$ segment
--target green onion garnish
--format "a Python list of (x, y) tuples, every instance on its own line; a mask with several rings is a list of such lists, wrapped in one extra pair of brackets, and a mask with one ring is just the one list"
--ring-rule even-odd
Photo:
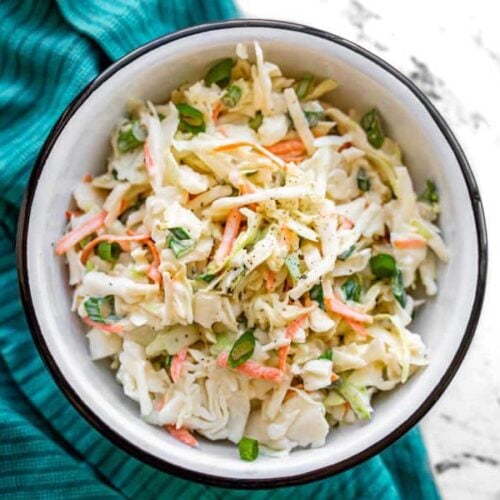
[(183, 240), (187, 240), (191, 239), (191, 237), (189, 233), (185, 228), (181, 227), (171, 227), (173, 228), (168, 228), (168, 231), (173, 234), (173, 235), (176, 239)]
[(229, 354), (228, 359), (228, 364), (231, 368), (235, 368), (239, 366), (250, 358), (253, 354), (255, 347), (255, 338), (252, 330), (247, 330), (244, 334), (239, 337), (234, 344)]
[(294, 284), (296, 283), (301, 275), (300, 263), (299, 259), (298, 254), (294, 252), (288, 255), (285, 259), (285, 264), (288, 270)]
[(179, 112), (180, 117), (179, 128), (180, 132), (188, 132), (193, 134), (197, 134), (206, 130), (203, 114), (197, 109), (185, 103), (178, 103), (176, 106)]
[(177, 258), (179, 258), (191, 251), (195, 247), (195, 243), (192, 239), (188, 231), (182, 227), (174, 227), (168, 229), (170, 234), (167, 236), (166, 243), (167, 245), (172, 251)]
[(338, 260), (343, 261), (347, 260), (352, 254), (355, 250), (356, 249), (355, 245), (353, 245), (337, 256)]
[(357, 302), (360, 302), (361, 296), (362, 291), (361, 282), (357, 274), (356, 276), (352, 276), (342, 284), (341, 288), (347, 301), (350, 300)]
[(373, 108), (362, 117), (361, 124), (366, 133), (368, 141), (374, 148), (379, 149), (383, 144), (385, 137), (382, 127), (381, 120), (380, 116), (377, 110)]
[(263, 116), (261, 112), (259, 111), (258, 111), (253, 118), (249, 119), (248, 123), (249, 127), (253, 129), (255, 131), (257, 131), (262, 124), (263, 120)]
[(418, 200), (431, 204), (439, 203), (439, 194), (436, 185), (433, 180), (429, 179), (426, 182), (426, 188), (418, 198)]
[(295, 88), (296, 92), (298, 98), (301, 99), (305, 98), (308, 93), (312, 83), (313, 79), (312, 75), (307, 75), (300, 79), (297, 83)]
[(309, 292), (310, 299), (316, 301), (321, 309), (325, 310), (324, 297), (322, 284), (321, 283), (312, 287)]
[(121, 127), (118, 133), (117, 141), (117, 145), (119, 152), (124, 153), (131, 151), (144, 144), (147, 136), (147, 129), (137, 120), (132, 120)]
[(254, 439), (244, 437), (239, 441), (238, 445), (240, 457), (242, 460), (249, 461), (254, 461), (258, 457), (259, 451), (258, 441)]
[(118, 319), (115, 314), (114, 297), (110, 295), (105, 297), (90, 297), (85, 300), (83, 304), (88, 316), (92, 321), (100, 323), (108, 323), (112, 321), (116, 321)]
[(121, 248), (119, 244), (115, 242), (110, 242), (104, 241), (99, 243), (97, 250), (97, 252), (100, 258), (108, 262), (116, 262), (121, 254)]
[(235, 84), (229, 86), (225, 93), (222, 97), (221, 100), (224, 105), (229, 108), (234, 108), (240, 99), (242, 94), (241, 88)]
[(318, 124), (318, 122), (324, 118), (324, 113), (321, 111), (304, 111), (304, 114), (308, 122), (309, 127), (312, 128)]
[(323, 353), (320, 355), (318, 359), (323, 359), (331, 361), (333, 360), (333, 353), (331, 348), (329, 349), (328, 349)]
[(210, 283), (214, 279), (216, 275), (215, 274), (207, 273), (203, 273), (205, 274), (198, 275), (196, 278), (196, 280), (203, 281), (207, 283)]
[(218, 62), (210, 68), (206, 75), (204, 79), (207, 86), (210, 86), (214, 83), (218, 84), (221, 87), (226, 87), (229, 83), (234, 62), (231, 58), (227, 58)]
[(365, 192), (370, 191), (371, 183), (370, 184), (370, 179), (367, 174), (365, 169), (362, 167), (358, 169), (357, 178), (357, 185), (360, 190)]
[(392, 291), (395, 298), (403, 308), (406, 306), (407, 300), (405, 289), (403, 284), (402, 273), (400, 269), (397, 269), (395, 274), (392, 278), (391, 283), (392, 287)]
[(382, 253), (371, 257), (369, 262), (372, 273), (378, 278), (382, 279), (385, 278), (389, 278), (395, 275), (397, 270), (396, 263), (394, 257), (388, 254)]

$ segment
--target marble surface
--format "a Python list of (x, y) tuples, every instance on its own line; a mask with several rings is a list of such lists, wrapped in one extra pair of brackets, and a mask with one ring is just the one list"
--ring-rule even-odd
[(495, 219), (500, 213), (500, 31), (498, 27), (498, 3), (492, 0), (476, 0), (472, 2), (459, 2), (451, 0), (421, 0), (417, 2), (396, 2), (392, 0), (254, 0), (239, 0), (238, 4), (245, 16), (290, 20), (321, 28), (350, 39), (382, 57), (413, 79), (434, 103), (451, 126), (465, 150), (478, 181), (485, 208), (489, 235), (489, 278), (487, 295), (480, 324), (467, 358), (446, 393), (421, 423), (435, 476), (444, 499), (500, 499), (500, 336), (496, 318), (496, 300), (500, 291), (500, 261), (496, 258), (500, 253), (500, 224)]

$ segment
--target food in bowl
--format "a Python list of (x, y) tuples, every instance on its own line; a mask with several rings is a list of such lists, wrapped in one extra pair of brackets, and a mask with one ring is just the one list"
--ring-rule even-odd
[(371, 108), (359, 120), (335, 107), (326, 96), (338, 86), (334, 80), (319, 81), (309, 74), (297, 79), (284, 76), (277, 64), (265, 61), (259, 44), (253, 44), (254, 60), (245, 45), (236, 46), (236, 57), (214, 62), (202, 80), (174, 89), (166, 105), (130, 101), (127, 118), (119, 123), (111, 139), (112, 151), (105, 174), (93, 178), (87, 175), (74, 189), (75, 210), (69, 210), (67, 233), (56, 243), (56, 254), (67, 256), (70, 285), (75, 287), (73, 307), (88, 327), (90, 354), (94, 360), (108, 359), (126, 395), (139, 403), (141, 417), (151, 424), (164, 426), (172, 435), (190, 446), (198, 444), (194, 432), (213, 440), (229, 440), (238, 444), (241, 459), (254, 460), (260, 452), (281, 456), (296, 447), (323, 446), (330, 427), (371, 418), (373, 394), (392, 390), (429, 362), (421, 337), (408, 329), (415, 309), (436, 292), (436, 260), (447, 261), (447, 251), (435, 222), (439, 212), (439, 194), (432, 179), (418, 198), (398, 145), (386, 136), (379, 111)]

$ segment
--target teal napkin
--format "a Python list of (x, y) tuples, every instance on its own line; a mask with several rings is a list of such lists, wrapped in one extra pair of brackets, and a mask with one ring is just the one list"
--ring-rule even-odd
[(222, 489), (200, 485), (162, 473), (132, 458), (104, 438), (85, 422), (59, 391), (42, 362), (31, 339), (20, 302), (17, 283), (15, 253), (15, 233), (18, 210), (35, 157), (54, 123), (73, 97), (108, 64), (138, 46), (156, 37), (193, 24), (233, 17), (238, 13), (230, 0), (114, 0), (110, 1), (94, 0), (3, 0), (0, 4), (0, 166), (0, 285), (4, 292), (0, 307), (0, 498), (166, 498), (252, 498), (282, 498), (286, 497), (360, 499), (367, 498), (432, 500), (438, 497), (418, 430), (413, 430), (386, 451), (361, 465), (332, 478), (303, 486), (255, 492)]

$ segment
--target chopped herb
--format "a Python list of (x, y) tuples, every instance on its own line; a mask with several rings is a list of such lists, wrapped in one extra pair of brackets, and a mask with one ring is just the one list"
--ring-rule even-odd
[(258, 111), (253, 118), (249, 119), (248, 123), (249, 127), (253, 129), (255, 131), (257, 131), (262, 124), (263, 120), (263, 116), (261, 112), (262, 111)]
[(224, 105), (229, 108), (234, 108), (240, 99), (242, 94), (241, 88), (235, 84), (229, 86), (225, 93), (222, 97), (221, 100)]
[(367, 174), (365, 169), (362, 167), (358, 169), (357, 178), (357, 185), (360, 190), (365, 192), (370, 191), (371, 184), (370, 179)]
[(355, 244), (354, 246), (353, 244), (352, 246), (340, 254), (339, 254), (337, 258), (341, 261), (345, 261), (346, 260), (352, 255), (356, 248)]
[(234, 62), (232, 58), (223, 59), (212, 66), (207, 73), (204, 79), (207, 86), (210, 86), (214, 83), (218, 84), (221, 87), (226, 87), (229, 83)]
[(291, 277), (294, 284), (297, 282), (301, 275), (300, 264), (298, 254), (295, 252), (288, 255), (285, 259), (285, 264)]
[(406, 306), (407, 300), (405, 289), (403, 284), (402, 273), (400, 269), (397, 269), (395, 274), (392, 278), (391, 282), (392, 286), (392, 291), (395, 298), (403, 308)]
[(205, 273), (204, 274), (198, 275), (196, 278), (196, 280), (203, 281), (207, 283), (210, 283), (214, 279), (216, 275), (215, 274)]
[(113, 168), (111, 171), (112, 178), (115, 180), (119, 180), (118, 176), (118, 172), (116, 168)]
[(333, 360), (333, 353), (331, 348), (329, 349), (328, 349), (323, 353), (320, 355), (318, 359), (323, 359), (331, 361)]
[(433, 180), (429, 179), (426, 182), (426, 187), (425, 189), (418, 198), (418, 200), (428, 203), (432, 205), (438, 203), (439, 203), (439, 194), (436, 185)]
[(126, 153), (135, 149), (144, 144), (147, 136), (147, 129), (137, 120), (132, 120), (121, 127), (118, 133), (117, 146), (120, 153)]
[(304, 111), (304, 114), (308, 122), (309, 127), (312, 128), (318, 124), (318, 122), (324, 118), (324, 113), (321, 111)]
[(114, 297), (110, 295), (105, 297), (90, 297), (85, 300), (83, 304), (89, 318), (93, 321), (100, 323), (109, 323), (118, 319), (115, 314)]
[(298, 98), (300, 99), (304, 99), (308, 93), (312, 84), (313, 78), (311, 75), (306, 75), (298, 81), (295, 87), (296, 93)]
[(171, 364), (172, 360), (172, 355), (168, 354), (166, 354), (165, 359), (163, 364), (164, 366), (167, 370), (170, 369)]
[(316, 301), (321, 309), (325, 310), (324, 298), (323, 289), (321, 283), (312, 287), (309, 292), (310, 299)]
[(168, 231), (173, 234), (173, 235), (176, 239), (183, 240), (187, 240), (191, 239), (191, 237), (189, 233), (185, 228), (181, 227), (171, 227), (173, 228), (168, 228)]
[(351, 300), (356, 302), (360, 302), (362, 290), (361, 282), (358, 276), (352, 276), (347, 280), (343, 284), (341, 287), (344, 294), (346, 300)]
[(104, 241), (99, 243), (97, 250), (97, 252), (100, 258), (108, 262), (116, 262), (121, 254), (121, 248), (119, 244), (115, 242), (110, 242)]
[(369, 260), (371, 271), (376, 277), (381, 279), (385, 278), (389, 278), (395, 275), (397, 270), (396, 263), (394, 257), (388, 254), (382, 253), (374, 256)]
[(188, 232), (184, 228), (180, 227), (169, 228), (170, 233), (167, 237), (166, 242), (167, 246), (172, 250), (177, 259), (188, 253), (195, 247), (195, 242), (191, 238)]
[(369, 142), (374, 148), (379, 149), (383, 144), (385, 137), (382, 126), (380, 116), (377, 110), (374, 108), (369, 111), (362, 117), (361, 124), (362, 127), (365, 131)]
[(254, 461), (258, 456), (259, 452), (259, 448), (258, 441), (254, 439), (244, 437), (239, 441), (238, 445), (240, 457), (242, 460), (249, 461)]
[(203, 114), (197, 109), (185, 103), (178, 103), (176, 106), (179, 112), (180, 117), (179, 128), (180, 132), (188, 132), (193, 134), (197, 134), (206, 130)]
[(255, 338), (252, 330), (247, 330), (244, 334), (239, 337), (234, 344), (229, 354), (228, 359), (228, 364), (231, 368), (235, 368), (239, 366), (250, 358), (253, 354), (255, 347)]

